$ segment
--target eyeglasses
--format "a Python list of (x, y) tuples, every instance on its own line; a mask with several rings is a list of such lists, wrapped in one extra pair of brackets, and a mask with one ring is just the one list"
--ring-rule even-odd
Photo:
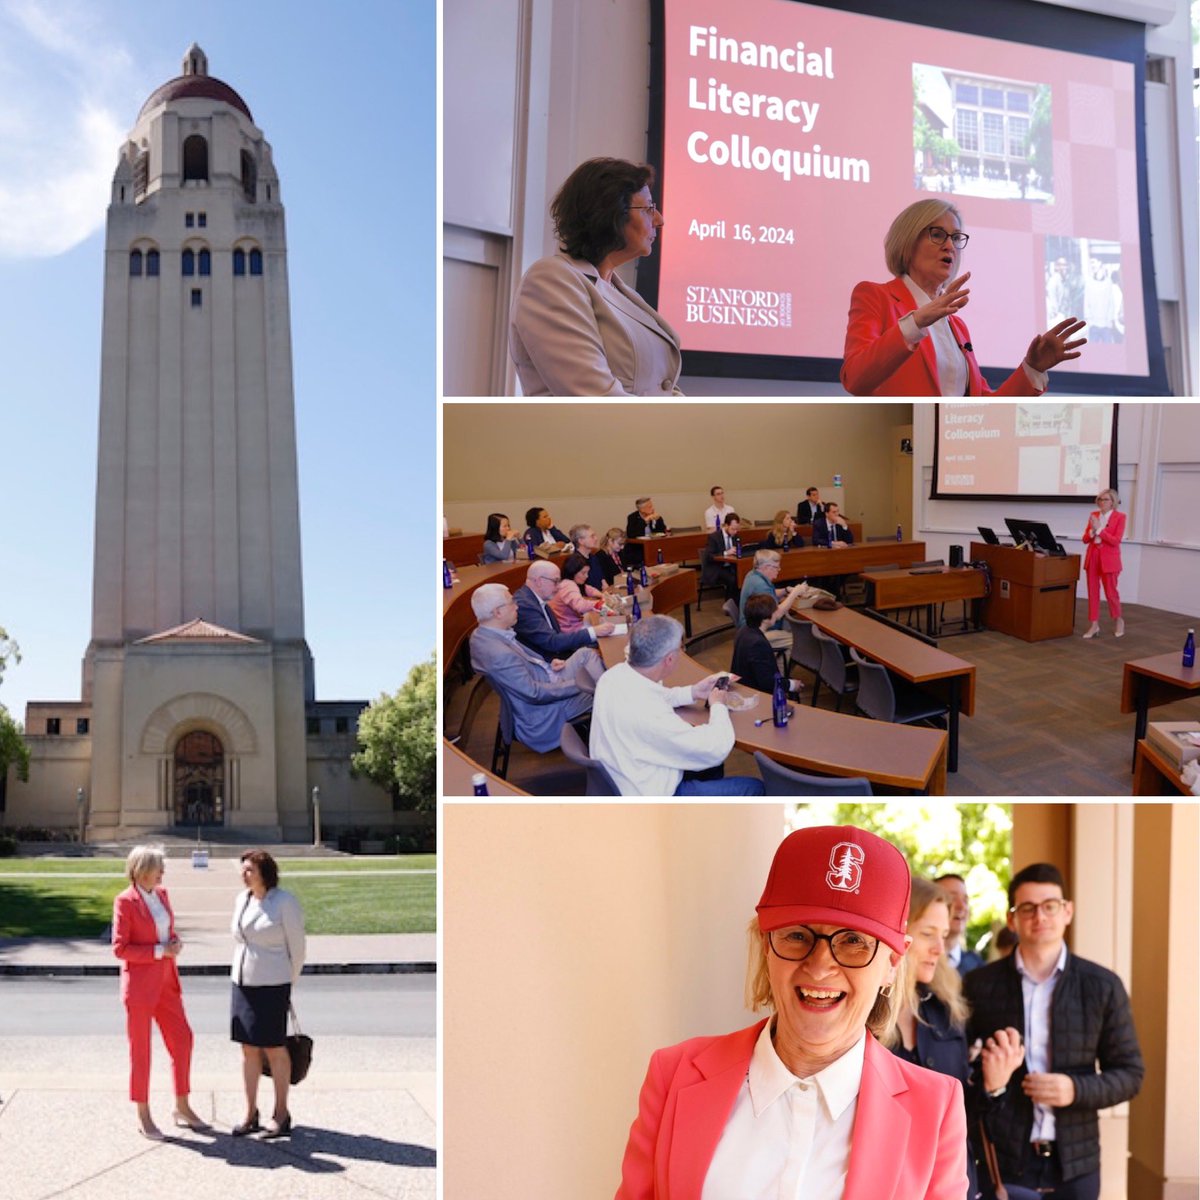
[(965, 248), (970, 236), (960, 231), (950, 232), (938, 226), (930, 226), (924, 230), (929, 236), (931, 241), (936, 245), (943, 245), (948, 237), (955, 248), (960, 249)]
[(1055, 917), (1067, 902), (1063, 899), (1055, 898), (1046, 900), (1038, 904), (1025, 902), (1010, 908), (1009, 912), (1026, 919), (1034, 917), (1040, 910), (1041, 914), (1047, 917)]
[(791, 961), (802, 961), (809, 957), (820, 940), (828, 942), (832, 956), (839, 965), (849, 968), (861, 968), (871, 964), (879, 947), (879, 940), (855, 930), (844, 929), (835, 931), (832, 935), (819, 934), (807, 926), (801, 925), (769, 931), (768, 938), (772, 951), (780, 958)]
[(649, 205), (641, 206), (635, 206), (631, 205), (629, 208), (630, 211), (649, 211), (662, 216), (662, 210), (652, 201)]

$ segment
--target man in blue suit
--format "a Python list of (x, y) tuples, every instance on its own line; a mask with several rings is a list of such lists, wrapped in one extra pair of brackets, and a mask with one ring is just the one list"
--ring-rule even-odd
[(946, 956), (962, 977), (985, 962), (980, 955), (966, 946), (965, 938), (969, 915), (969, 898), (964, 879), (956, 874), (948, 873), (933, 880), (947, 897), (950, 915), (949, 934), (946, 940)]
[(513, 598), (517, 608), (516, 637), (548, 662), (558, 658), (565, 658), (581, 648), (594, 645), (597, 638), (611, 635), (614, 631), (613, 624), (606, 621), (594, 626), (585, 624), (581, 629), (570, 633), (563, 633), (557, 619), (547, 603), (554, 594), (560, 578), (560, 568), (552, 562), (539, 560), (531, 563), (526, 575), (525, 585), (518, 590)]
[(472, 668), (487, 677), (493, 688), (505, 696), (513, 713), (515, 738), (540, 753), (559, 747), (562, 725), (582, 717), (591, 711), (595, 684), (603, 672), (603, 664), (595, 649), (579, 649), (566, 660), (558, 658), (549, 663), (520, 643), (513, 632), (518, 610), (509, 590), (501, 584), (483, 584), (472, 593), (471, 601), (478, 625), (469, 638)]

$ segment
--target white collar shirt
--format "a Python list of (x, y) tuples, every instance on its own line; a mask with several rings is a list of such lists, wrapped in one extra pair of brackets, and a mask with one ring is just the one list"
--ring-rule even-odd
[(1101, 511), (1099, 514), (1097, 524), (1097, 533), (1103, 530), (1106, 526), (1112, 514), (1112, 508), (1107, 511)]
[(707, 722), (693, 726), (676, 714), (675, 708), (692, 703), (691, 686), (669, 688), (646, 678), (626, 663), (620, 663), (605, 672), (596, 686), (588, 752), (607, 767), (622, 795), (673, 796), (686, 770), (703, 770), (723, 763), (734, 746), (734, 730), (725, 704), (713, 704)]
[[(1034, 1073), (1051, 1072), (1051, 1010), (1054, 988), (1067, 963), (1067, 951), (1064, 943), (1054, 968), (1046, 979), (1040, 982), (1036, 981), (1028, 974), (1019, 947), (1014, 952), (1015, 967), (1021, 979), (1024, 1015), (1025, 1060), (1028, 1071)], [(1055, 1108), (1034, 1103), (1033, 1122), (1030, 1141), (1052, 1141), (1056, 1138)]]
[(865, 1032), (845, 1054), (818, 1073), (803, 1080), (792, 1074), (777, 1055), (771, 1036), (773, 1021), (767, 1022), (757, 1040), (747, 1072), (706, 1175), (700, 1200), (803, 1200), (808, 1197), (841, 1200), (848, 1168), (865, 1052)]
[(161, 948), (169, 942), (171, 920), (170, 915), (162, 901), (155, 891), (148, 891), (137, 884), (137, 890), (146, 904), (155, 923), (157, 936), (156, 957), (162, 958)]
[(963, 947), (961, 943), (946, 950), (946, 956), (952, 966), (957, 970), (962, 958), (963, 952)]
[(728, 505), (719, 506), (711, 505), (705, 510), (703, 523), (704, 527), (710, 530), (715, 529), (718, 518), (723, 524), (726, 515), (736, 510)]

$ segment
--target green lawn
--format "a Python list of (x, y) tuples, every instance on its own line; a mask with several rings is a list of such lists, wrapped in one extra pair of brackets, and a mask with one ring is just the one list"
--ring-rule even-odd
[[(436, 854), (413, 854), (404, 856), (384, 855), (318, 859), (278, 859), (282, 875), (311, 871), (327, 872), (431, 870), (437, 868)], [(9, 874), (36, 875), (57, 873), (111, 875), (124, 877), (125, 864), (122, 858), (0, 858), (0, 879)], [(188, 858), (168, 858), (167, 872), (192, 869)], [(219, 868), (220, 864), (234, 860), (210, 859), (210, 869)]]
[(98, 937), (112, 921), (113, 898), (128, 885), (124, 876), (101, 879), (42, 879), (16, 880), (0, 878), (0, 937)]
[(334, 878), (302, 879), (296, 876), (284, 880), (284, 885), (297, 896), (305, 912), (306, 929), (309, 934), (359, 934), (433, 932), (436, 928), (436, 877), (432, 875), (411, 875), (392, 878), (382, 876), (368, 876), (350, 883)]

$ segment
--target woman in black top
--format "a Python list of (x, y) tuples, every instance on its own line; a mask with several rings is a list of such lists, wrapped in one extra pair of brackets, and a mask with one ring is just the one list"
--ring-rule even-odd
[[(773, 691), (778, 662), (762, 627), (771, 622), (777, 607), (776, 600), (765, 592), (747, 597), (745, 608), (746, 624), (739, 629), (735, 638), (731, 671), (750, 687), (769, 694)], [(801, 681), (788, 679), (789, 692), (795, 693), (803, 689)]]

